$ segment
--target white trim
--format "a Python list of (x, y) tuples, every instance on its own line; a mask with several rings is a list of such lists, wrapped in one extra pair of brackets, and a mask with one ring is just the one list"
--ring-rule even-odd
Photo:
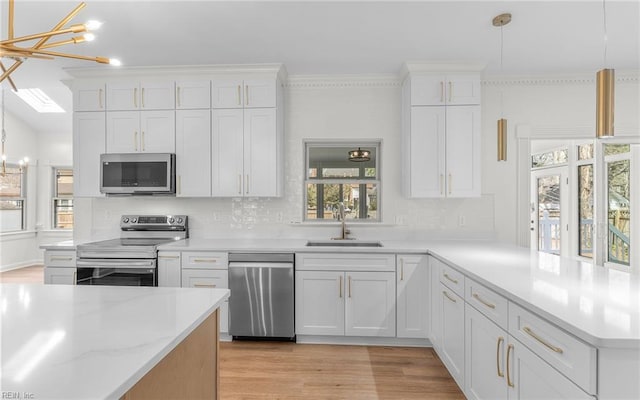
[(23, 230), (19, 231), (4, 232), (0, 233), (0, 237), (3, 242), (13, 240), (19, 240), (29, 238), (35, 238), (38, 233), (34, 230)]
[(25, 267), (34, 266), (43, 266), (44, 264), (44, 260), (42, 259), (31, 259), (33, 260), (24, 261), (20, 261), (22, 262), (12, 264), (0, 266), (0, 272), (8, 272), (8, 271), (20, 269)]

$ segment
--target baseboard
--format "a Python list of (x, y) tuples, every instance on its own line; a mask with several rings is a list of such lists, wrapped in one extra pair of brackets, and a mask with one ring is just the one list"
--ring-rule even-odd
[(42, 266), (43, 264), (43, 259), (33, 259), (35, 260), (24, 261), (20, 261), (22, 262), (12, 264), (0, 266), (0, 272), (5, 272), (31, 266)]
[(433, 347), (429, 339), (411, 338), (372, 337), (357, 337), (335, 336), (296, 335), (296, 343), (313, 344), (351, 345), (385, 346), (404, 347)]

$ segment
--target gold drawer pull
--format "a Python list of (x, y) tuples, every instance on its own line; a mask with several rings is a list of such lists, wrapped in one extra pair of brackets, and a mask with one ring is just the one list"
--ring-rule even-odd
[(179, 259), (179, 256), (168, 256), (162, 255), (157, 257), (160, 259)]
[(507, 383), (509, 387), (515, 387), (515, 386), (511, 379), (510, 366), (510, 356), (511, 352), (514, 348), (513, 344), (509, 344), (507, 350), (506, 364)]
[(496, 305), (488, 302), (480, 297), (477, 293), (473, 293), (473, 297), (481, 303), (488, 307), (492, 309), (496, 309)]
[(455, 284), (458, 284), (458, 280), (455, 279), (450, 277), (447, 273), (444, 273), (443, 276), (447, 279)]
[(209, 262), (215, 262), (218, 260), (214, 259), (195, 259), (192, 261), (198, 263)]
[(195, 288), (214, 288), (217, 286), (214, 284), (199, 284), (197, 283), (192, 286)]
[(497, 344), (496, 353), (496, 357), (497, 373), (498, 377), (504, 377), (504, 373), (505, 372), (501, 371), (500, 364), (500, 351), (501, 345), (504, 341), (504, 337), (498, 337)]
[(442, 291), (443, 295), (453, 302), (457, 302), (457, 300), (449, 295), (446, 291)]
[(53, 256), (49, 259), (52, 261), (69, 261), (73, 260), (73, 257), (67, 257), (57, 256)]
[(557, 353), (562, 354), (563, 352), (564, 351), (560, 348), (550, 344), (536, 334), (531, 330), (531, 328), (524, 326), (523, 331), (548, 348), (553, 351)]

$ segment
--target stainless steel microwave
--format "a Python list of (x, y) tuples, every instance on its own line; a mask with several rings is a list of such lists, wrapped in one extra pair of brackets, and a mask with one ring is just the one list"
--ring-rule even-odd
[(101, 163), (100, 186), (100, 191), (108, 195), (149, 195), (158, 194), (171, 195), (175, 194), (175, 154), (171, 153), (124, 153), (122, 154), (101, 154), (100, 159)]

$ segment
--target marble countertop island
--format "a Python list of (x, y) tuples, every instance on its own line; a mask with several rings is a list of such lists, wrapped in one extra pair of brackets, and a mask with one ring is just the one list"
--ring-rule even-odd
[(227, 289), (208, 290), (180, 288), (3, 284), (0, 286), (1, 340), (1, 388), (3, 397), (42, 399), (119, 399), (162, 359), (217, 309), (230, 296)]

